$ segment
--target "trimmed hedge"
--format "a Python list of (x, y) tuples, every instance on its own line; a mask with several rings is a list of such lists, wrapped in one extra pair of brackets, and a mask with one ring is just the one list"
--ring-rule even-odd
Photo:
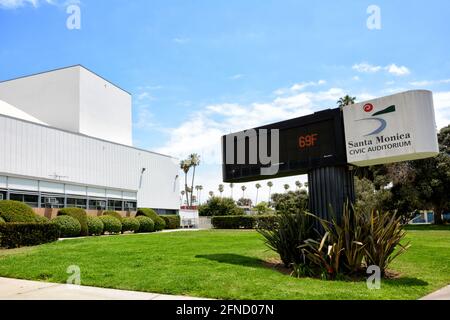
[(159, 216), (153, 209), (145, 208), (139, 208), (137, 212), (136, 217), (141, 216), (145, 216), (149, 218), (151, 218), (154, 223), (154, 230), (157, 231), (163, 230), (166, 226), (164, 219)]
[(120, 220), (122, 220), (122, 216), (117, 212), (112, 210), (107, 210), (109, 211), (104, 211), (103, 214), (104, 215), (112, 216)]
[(181, 216), (175, 215), (163, 215), (159, 216), (165, 221), (165, 229), (179, 229), (181, 224), (180, 217)]
[(4, 222), (27, 223), (32, 223), (37, 222), (37, 216), (34, 212), (31, 207), (21, 202), (8, 200), (2, 200), (0, 203), (0, 217), (6, 221)]
[(135, 218), (131, 218), (124, 218), (120, 221), (122, 221), (122, 233), (129, 231), (137, 233), (139, 231), (140, 227), (140, 221)]
[(89, 236), (97, 236), (102, 234), (103, 232), (104, 226), (102, 220), (97, 217), (88, 216), (87, 219), (88, 226), (88, 230)]
[(0, 219), (0, 224), (5, 223), (5, 221), (1, 216)]
[(104, 226), (103, 230), (103, 234), (107, 232), (110, 234), (117, 234), (121, 233), (122, 228), (122, 224), (120, 220), (112, 216), (106, 215), (98, 217), (102, 222)]
[(43, 216), (36, 215), (36, 222), (39, 223), (49, 223), (50, 221), (49, 219)]
[(56, 224), (50, 223), (5, 223), (0, 225), (0, 247), (10, 249), (26, 246), (33, 246), (51, 242), (57, 241), (60, 236), (60, 232), (59, 228)]
[(64, 238), (69, 238), (76, 237), (80, 236), (81, 230), (81, 225), (78, 220), (70, 216), (58, 216), (51, 221), (51, 222), (59, 227), (60, 231), (60, 236)]
[(88, 236), (88, 232), (87, 215), (84, 209), (78, 208), (65, 208), (59, 210), (57, 215), (60, 216), (70, 216), (74, 218), (79, 222), (81, 226), (81, 230), (80, 235), (83, 236)]
[(262, 227), (271, 224), (275, 223), (275, 215), (259, 216), (239, 215), (241, 216), (213, 216), (211, 220), (213, 227), (217, 229), (253, 229)]
[(146, 233), (153, 232), (154, 230), (154, 223), (152, 219), (148, 217), (144, 216), (138, 216), (136, 218), (140, 224), (139, 233)]

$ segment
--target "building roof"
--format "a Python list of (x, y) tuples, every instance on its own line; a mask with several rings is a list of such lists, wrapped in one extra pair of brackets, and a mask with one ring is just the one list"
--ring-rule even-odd
[(46, 123), (34, 117), (14, 106), (4, 101), (0, 100), (0, 114), (19, 119), (39, 124), (43, 125), (47, 125)]

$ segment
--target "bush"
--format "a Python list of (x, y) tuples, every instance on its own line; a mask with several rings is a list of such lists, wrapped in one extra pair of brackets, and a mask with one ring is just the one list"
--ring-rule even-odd
[(74, 218), (79, 222), (81, 226), (81, 230), (80, 235), (83, 236), (88, 236), (88, 231), (87, 216), (86, 211), (80, 208), (65, 208), (59, 210), (57, 215), (60, 216), (70, 216)]
[(69, 238), (76, 237), (80, 236), (81, 230), (81, 225), (78, 220), (70, 216), (59, 216), (55, 218), (50, 222), (58, 226), (60, 231), (60, 236), (64, 238)]
[(36, 215), (36, 222), (39, 223), (49, 223), (50, 221), (49, 219), (43, 216)]
[(213, 227), (217, 229), (253, 229), (255, 225), (256, 219), (252, 216), (213, 216), (211, 220)]
[(165, 229), (179, 229), (181, 224), (180, 217), (181, 216), (175, 215), (161, 215), (160, 217), (165, 220), (165, 225), (166, 225)]
[(107, 233), (111, 234), (117, 234), (121, 233), (122, 228), (122, 224), (120, 220), (112, 216), (106, 215), (98, 218), (102, 221), (102, 222), (104, 226), (103, 233), (109, 232)]
[(244, 210), (236, 205), (233, 199), (229, 198), (212, 197), (206, 204), (200, 206), (198, 210), (200, 216), (220, 216), (239, 215), (244, 215)]
[(312, 225), (312, 218), (308, 216), (303, 212), (297, 212), (296, 214), (292, 214), (289, 212), (281, 212), (277, 215), (264, 218), (260, 220), (258, 232), (265, 238), (265, 242), (267, 246), (279, 254), (281, 259), (286, 267), (288, 267), (294, 264), (299, 264), (305, 262), (305, 256), (299, 248), (307, 240), (314, 236)]
[(97, 236), (102, 234), (103, 232), (104, 226), (102, 220), (97, 217), (93, 217), (89, 216), (87, 218), (88, 228), (88, 232), (89, 236)]
[(5, 221), (1, 216), (0, 219), (0, 224), (5, 223)]
[(5, 222), (28, 223), (32, 223), (37, 222), (37, 216), (34, 212), (31, 207), (21, 202), (15, 201), (5, 200), (0, 202), (0, 216)]
[(137, 232), (142, 233), (146, 233), (153, 232), (154, 230), (154, 223), (152, 219), (146, 216), (139, 216), (135, 218), (138, 220), (138, 221), (140, 225), (139, 231)]
[(161, 218), (154, 210), (146, 208), (139, 208), (137, 212), (136, 217), (141, 216), (145, 216), (151, 219), (154, 223), (154, 231), (159, 231), (164, 229), (166, 225), (164, 219)]
[(135, 218), (131, 218), (131, 217), (129, 218), (123, 218), (122, 221), (122, 233), (129, 231), (137, 233), (139, 231), (140, 227), (140, 221)]
[(57, 241), (60, 236), (60, 232), (59, 228), (56, 224), (50, 223), (5, 223), (0, 225), (0, 247), (9, 249), (22, 247), (23, 246), (33, 246), (51, 242)]
[(103, 212), (103, 215), (107, 215), (112, 216), (120, 220), (122, 220), (122, 216), (117, 212), (112, 210), (108, 210), (108, 211)]

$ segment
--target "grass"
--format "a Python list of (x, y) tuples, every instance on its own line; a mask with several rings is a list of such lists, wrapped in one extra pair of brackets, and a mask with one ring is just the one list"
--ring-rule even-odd
[(450, 228), (422, 228), (418, 230), (409, 230), (407, 240), (411, 241), (412, 246), (410, 250), (395, 261), (391, 268), (401, 273), (401, 278), (393, 280), (383, 280), (381, 290), (368, 290), (365, 282), (327, 281), (306, 278), (296, 279), (265, 266), (262, 261), (277, 258), (276, 254), (266, 249), (260, 235), (253, 231), (212, 231), (161, 233), (142, 235), (106, 237), (70, 240), (34, 247), (0, 252), (0, 276), (7, 277), (64, 283), (69, 275), (65, 272), (70, 265), (78, 265), (81, 269), (81, 280), (84, 285), (162, 293), (226, 299), (417, 299), (450, 283)]

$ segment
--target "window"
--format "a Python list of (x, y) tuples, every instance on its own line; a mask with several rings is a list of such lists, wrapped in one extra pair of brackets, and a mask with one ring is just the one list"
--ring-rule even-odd
[(87, 207), (87, 199), (75, 198), (67, 198), (67, 207), (72, 207), (86, 209)]
[(39, 195), (25, 194), (15, 193), (11, 193), (10, 196), (10, 200), (22, 202), (34, 208), (38, 208)]
[(0, 189), (0, 200), (5, 200), (7, 199), (7, 195), (6, 191), (1, 191)]
[(48, 195), (43, 195), (41, 198), (41, 208), (64, 208), (64, 197)]
[(136, 211), (137, 203), (135, 202), (125, 202), (125, 210), (128, 211)]
[(108, 209), (111, 210), (117, 211), (121, 211), (123, 210), (122, 205), (122, 201), (120, 200), (109, 200), (108, 203)]
[(104, 200), (100, 200), (90, 199), (89, 202), (89, 210), (105, 210), (106, 208), (106, 201)]

